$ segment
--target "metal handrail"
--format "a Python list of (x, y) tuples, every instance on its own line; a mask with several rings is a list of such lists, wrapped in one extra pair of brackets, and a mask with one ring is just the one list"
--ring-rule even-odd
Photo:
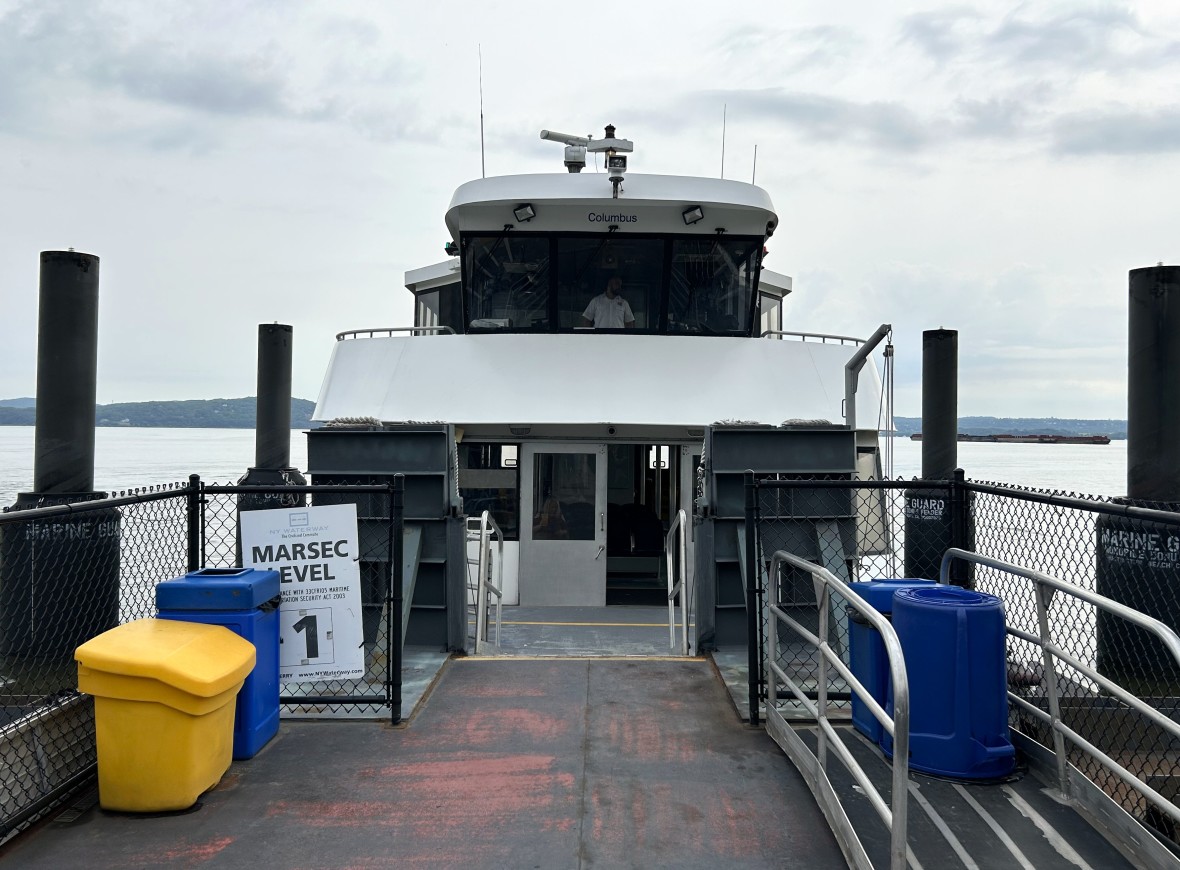
[[(484, 510), (480, 516), (476, 627), (476, 654), (482, 654), (486, 646), (499, 651), (503, 600), (503, 567), (504, 535), (488, 510)], [(496, 596), (495, 619), (495, 642), (489, 644), (487, 637), (487, 624), (489, 599), (488, 592)], [(496, 580), (494, 584), (490, 582), (491, 572), (489, 562), (491, 558), (491, 543), (489, 537), (491, 532), (495, 533), (497, 541)]]
[(810, 338), (815, 338), (820, 339), (820, 343), (826, 343), (830, 340), (837, 341), (841, 344), (851, 343), (855, 345), (859, 345), (864, 343), (864, 339), (848, 336), (829, 334), (797, 332), (792, 331), (772, 330), (766, 330), (761, 333), (762, 338), (772, 336), (795, 337), (805, 342)]
[[(686, 558), (686, 511), (679, 509), (665, 537), (665, 553), (667, 573), (670, 650), (674, 655), (677, 651), (675, 628), (676, 597), (679, 597), (679, 603), (682, 619), (682, 629), (679, 653), (685, 656), (689, 654), (688, 628), (689, 614), (686, 604), (687, 571)], [(674, 570), (678, 564), (679, 571)]]
[(413, 334), (456, 334), (453, 328), (443, 325), (434, 325), (432, 326), (390, 327), (382, 327), (352, 330), (337, 333), (336, 340), (340, 341), (350, 338), (356, 338), (360, 336), (373, 337), (378, 333), (389, 335), (400, 332), (409, 332)]
[(1127, 621), (1155, 635), (1171, 655), (1176, 665), (1180, 667), (1180, 636), (1161, 621), (1095, 592), (1076, 587), (1041, 572), (952, 547), (944, 554), (940, 567), (940, 582), (947, 583), (950, 563), (955, 559), (970, 562), (1031, 580), (1035, 585), (1039, 636), (1011, 627), (1006, 630), (1008, 634), (1041, 647), (1049, 712), (1045, 711), (1012, 692), (1008, 692), (1009, 700), (1051, 728), (1059, 785), (1063, 794), (1071, 796), (1065, 738), (1148, 798), (1166, 815), (1176, 822), (1180, 822), (1180, 808), (1061, 721), (1056, 661), (1061, 660), (1093, 681), (1105, 692), (1121, 701), (1147, 718), (1155, 726), (1180, 740), (1180, 725), (1097, 671), (1063, 650), (1052, 641), (1048, 617), (1048, 608), (1056, 592), (1068, 594)]
[[(811, 786), (819, 801), (835, 801), (832, 813), (842, 812), (826, 773), (829, 747), (841, 761), (891, 832), (890, 859), (891, 870), (905, 870), (907, 863), (907, 834), (910, 698), (907, 673), (899, 639), (889, 620), (827, 569), (780, 549), (772, 555), (769, 577), (776, 578), (783, 562), (811, 574), (815, 588), (819, 617), (818, 635), (810, 632), (774, 603), (767, 603), (770, 613), (820, 652), (817, 676), (817, 701), (813, 702), (802, 687), (778, 664), (778, 630), (774, 626), (767, 633), (767, 663), (778, 679), (768, 679), (767, 720), (782, 729), (791, 730), (776, 707), (778, 680), (782, 680), (803, 708), (816, 719), (818, 730), (814, 763), (808, 771), (817, 782)], [(891, 806), (887, 806), (881, 794), (844, 743), (828, 716), (827, 684), (829, 664), (840, 674), (894, 741)], [(892, 719), (828, 643), (830, 595), (834, 590), (881, 635), (888, 660), (893, 689), (893, 714)], [(837, 837), (843, 837), (850, 862), (867, 868), (871, 866), (858, 837), (850, 826), (833, 826)], [(794, 747), (807, 749), (801, 740)], [(782, 746), (791, 755), (791, 745)]]

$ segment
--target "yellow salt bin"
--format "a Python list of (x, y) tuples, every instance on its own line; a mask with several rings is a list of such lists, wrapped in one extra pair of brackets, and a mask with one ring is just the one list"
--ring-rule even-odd
[(141, 619), (109, 630), (76, 648), (79, 690), (94, 697), (100, 806), (110, 811), (155, 812), (187, 809), (202, 793), (217, 784), (231, 764), (235, 697), (255, 663), (255, 646), (222, 626), (158, 619)]

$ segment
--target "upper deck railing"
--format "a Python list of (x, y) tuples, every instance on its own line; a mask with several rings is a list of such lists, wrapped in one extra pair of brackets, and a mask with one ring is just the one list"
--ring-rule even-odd
[(351, 330), (337, 333), (336, 340), (340, 341), (364, 337), (390, 336), (395, 333), (406, 332), (413, 334), (456, 334), (453, 328), (443, 325), (435, 325), (431, 326), (385, 327)]
[[(406, 332), (413, 334), (457, 334), (453, 328), (443, 325), (433, 325), (431, 326), (394, 327), (380, 327), (351, 330), (337, 333), (335, 338), (339, 341), (364, 337), (389, 336), (395, 333)], [(769, 337), (796, 338), (802, 341), (817, 340), (822, 344), (833, 343), (856, 346), (864, 344), (865, 339), (842, 335), (773, 330), (765, 330), (759, 336), (763, 338)], [(574, 331), (593, 331), (592, 326)]]
[(838, 343), (843, 345), (847, 344), (858, 346), (864, 343), (865, 339), (847, 336), (828, 334), (773, 330), (765, 330), (760, 335), (764, 338), (773, 336), (782, 337), (797, 338), (802, 341), (817, 340), (821, 343)]

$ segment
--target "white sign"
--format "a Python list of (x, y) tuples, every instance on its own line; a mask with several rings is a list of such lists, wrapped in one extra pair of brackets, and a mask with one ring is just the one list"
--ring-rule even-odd
[(365, 673), (360, 585), (356, 504), (333, 505), (240, 512), (243, 566), (279, 571), (282, 600), (279, 616), (280, 630), (280, 681), (337, 680), (360, 678)]

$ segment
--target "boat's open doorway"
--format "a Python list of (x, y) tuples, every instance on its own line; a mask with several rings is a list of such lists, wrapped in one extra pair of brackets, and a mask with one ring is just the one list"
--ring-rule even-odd
[(679, 445), (643, 443), (610, 443), (538, 442), (522, 445), (519, 592), (521, 606), (587, 606), (630, 605), (659, 606), (667, 604), (665, 536), (679, 509), (691, 509), (692, 474), (697, 453)]
[(665, 536), (677, 509), (681, 506), (679, 478), (680, 450), (669, 445), (643, 444), (619, 444), (608, 446), (606, 605), (663, 605), (667, 604), (667, 584), (665, 552)]

